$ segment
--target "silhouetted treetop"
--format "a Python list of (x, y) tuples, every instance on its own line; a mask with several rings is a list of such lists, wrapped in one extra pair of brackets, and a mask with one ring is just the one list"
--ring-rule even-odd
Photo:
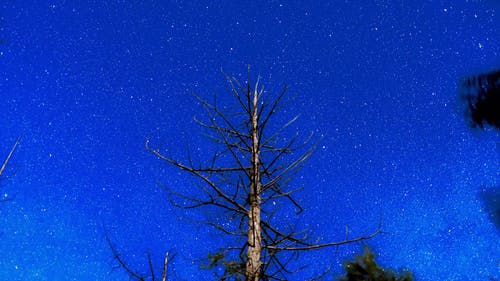
[(412, 273), (405, 271), (399, 276), (394, 272), (392, 270), (379, 267), (374, 258), (374, 254), (366, 247), (363, 255), (356, 256), (354, 261), (350, 261), (345, 264), (346, 275), (341, 277), (338, 281), (413, 281)]
[(467, 103), (466, 116), (470, 121), (470, 125), (473, 127), (477, 127), (484, 128), (485, 124), (500, 130), (500, 70), (467, 78), (462, 82), (463, 96)]

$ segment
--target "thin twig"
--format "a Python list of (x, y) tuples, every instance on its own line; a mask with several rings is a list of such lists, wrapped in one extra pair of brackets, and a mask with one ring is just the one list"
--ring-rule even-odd
[(18, 136), (8, 155), (4, 161), (0, 169), (0, 176), (2, 175), (5, 169), (13, 154), (16, 148), (20, 142), (20, 140), (21, 136)]

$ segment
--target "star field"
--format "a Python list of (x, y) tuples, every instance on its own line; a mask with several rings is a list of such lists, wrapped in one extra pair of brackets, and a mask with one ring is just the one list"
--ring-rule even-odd
[[(500, 234), (479, 196), (481, 190), (499, 186), (498, 134), (492, 131), (481, 132), (468, 129), (459, 98), (458, 82), (464, 77), (500, 67), (500, 5), (495, 1), (334, 1), (313, 3), (270, 1), (81, 1), (4, 1), (0, 6), (0, 158), (5, 156), (19, 134), (23, 138), (0, 186), (2, 197), (14, 199), (1, 205), (0, 253), (0, 279), (27, 280), (126, 280), (126, 276), (116, 265), (104, 238), (106, 231), (129, 263), (142, 272), (147, 272), (147, 251), (160, 267), (165, 250), (178, 254), (171, 264), (173, 280), (211, 280), (211, 275), (199, 268), (201, 259), (227, 242), (216, 232), (191, 221), (215, 215), (176, 209), (169, 204), (160, 182), (180, 192), (194, 193), (193, 180), (149, 154), (143, 147), (148, 136), (153, 145), (177, 159), (185, 159), (187, 142), (195, 160), (203, 161), (213, 147), (207, 143), (192, 117), (205, 115), (192, 93), (208, 98), (216, 91), (219, 99), (230, 99), (221, 69), (244, 81), (249, 63), (254, 77), (260, 75), (270, 98), (287, 83), (290, 98), (275, 119), (281, 125), (300, 112), (300, 120), (289, 132), (307, 136), (311, 131), (321, 141), (316, 152), (291, 184), (306, 187), (297, 196), (307, 210), (298, 218), (292, 213), (283, 219), (295, 221), (325, 242), (344, 239), (347, 224), (351, 237), (372, 232), (381, 218), (384, 234), (367, 241), (382, 266), (398, 269), (409, 268), (417, 280), (487, 280), (500, 277)], [(331, 267), (328, 281), (341, 274), (343, 261), (362, 251), (360, 243), (339, 248), (304, 254), (307, 277)], [(290, 280), (303, 280), (299, 274)]]

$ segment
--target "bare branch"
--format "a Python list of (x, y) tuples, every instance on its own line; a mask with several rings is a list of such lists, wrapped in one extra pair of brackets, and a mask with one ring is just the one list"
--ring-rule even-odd
[(166, 252), (163, 265), (162, 280), (163, 281), (167, 281), (167, 274), (169, 258), (169, 252)]
[(8, 155), (4, 161), (0, 169), (0, 176), (2, 175), (5, 169), (13, 154), (16, 148), (20, 142), (20, 140), (21, 136), (18, 136)]
[(161, 154), (158, 150), (153, 149), (149, 147), (149, 139), (147, 139), (145, 145), (146, 149), (155, 155), (159, 158), (175, 166), (196, 176), (202, 180), (210, 186), (217, 194), (223, 198), (229, 203), (235, 206), (236, 208), (246, 212), (245, 208), (227, 195), (208, 178), (192, 168), (185, 166), (178, 162)]
[(270, 119), (274, 114), (281, 100), (284, 96), (287, 90), (287, 86), (285, 85), (280, 93), (273, 101), (271, 108), (266, 116), (262, 122), (261, 121), (260, 130), (261, 130), (260, 134), (263, 135), (263, 131), (265, 130), (267, 124)]
[(311, 250), (329, 247), (338, 246), (346, 244), (358, 242), (370, 239), (382, 233), (382, 231), (380, 225), (379, 226), (373, 233), (365, 236), (360, 236), (356, 238), (351, 239), (347, 239), (342, 241), (328, 243), (311, 245), (310, 246), (298, 247), (282, 247), (270, 246), (266, 246), (266, 248), (271, 250), (288, 251), (302, 251)]
[(152, 261), (151, 255), (149, 251), (148, 250), (147, 255), (148, 264), (151, 276), (152, 281), (155, 281), (155, 276), (154, 267)]
[(262, 142), (262, 146), (265, 147), (271, 142), (275, 141), (276, 137), (280, 135), (283, 131), (298, 120), (300, 116), (300, 114), (297, 114), (296, 116), (291, 119), (280, 128), (273, 134), (266, 139)]
[[(221, 70), (227, 81), (230, 86), (230, 90), (237, 99), (242, 108), (246, 111), (247, 114), (250, 114), (250, 105), (249, 100), (247, 95), (246, 97), (247, 99), (246, 104), (243, 100), (240, 94), (240, 92), (242, 93), (246, 93), (246, 92), (237, 79), (227, 74), (221, 69)], [(238, 92), (237, 86), (240, 90)]]
[(111, 250), (115, 260), (119, 263), (119, 267), (123, 268), (127, 273), (130, 277), (140, 281), (145, 281), (145, 277), (144, 277), (136, 272), (130, 268), (126, 262), (122, 259), (119, 253), (112, 243), (108, 235), (106, 234), (105, 233), (105, 238)]

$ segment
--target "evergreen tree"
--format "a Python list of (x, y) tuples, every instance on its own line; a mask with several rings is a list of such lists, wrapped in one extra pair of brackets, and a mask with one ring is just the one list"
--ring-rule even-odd
[(346, 275), (340, 278), (339, 281), (413, 281), (413, 278), (410, 272), (405, 272), (399, 277), (391, 270), (383, 269), (375, 262), (374, 258), (374, 254), (366, 247), (363, 255), (356, 256), (354, 261), (350, 261), (345, 264)]

